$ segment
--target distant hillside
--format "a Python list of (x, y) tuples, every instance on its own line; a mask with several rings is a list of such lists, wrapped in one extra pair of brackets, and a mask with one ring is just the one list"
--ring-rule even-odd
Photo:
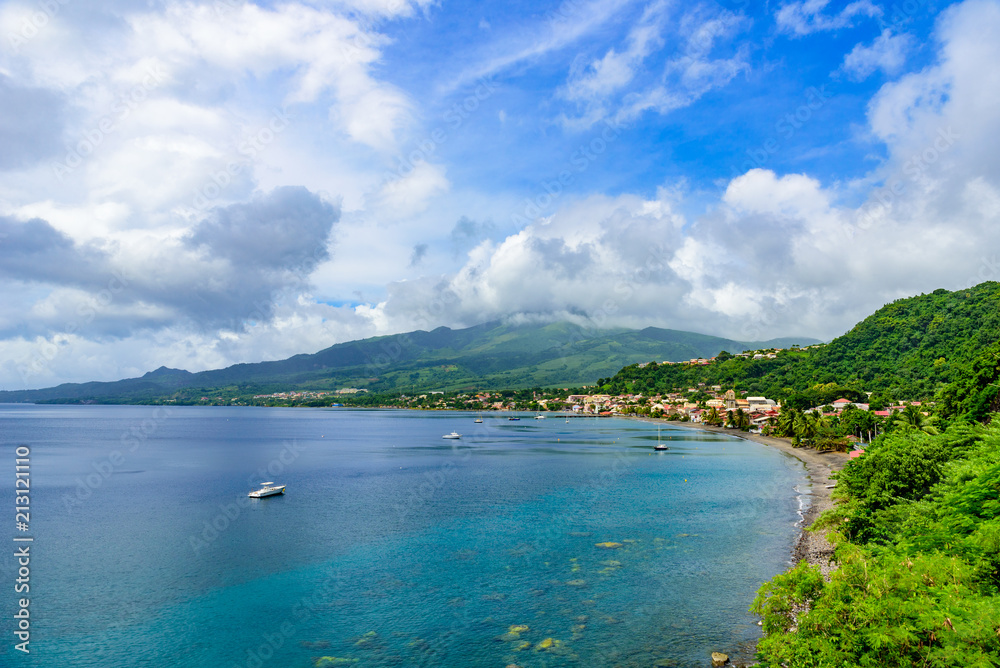
[(590, 330), (568, 323), (516, 325), (493, 322), (464, 329), (441, 328), (341, 343), (312, 354), (303, 354), (279, 361), (235, 365), (224, 369), (195, 373), (162, 367), (139, 378), (103, 383), (66, 384), (42, 390), (0, 392), (0, 402), (53, 401), (138, 402), (170, 397), (180, 400), (216, 393), (235, 394), (266, 393), (290, 390), (332, 390), (353, 386), (377, 392), (400, 392), (473, 388), (491, 389), (590, 385), (627, 365), (644, 360), (675, 361), (714, 356), (722, 350), (734, 352), (765, 347), (815, 343), (812, 338), (780, 339), (762, 342), (741, 342), (688, 332), (655, 328)]
[[(640, 369), (634, 366), (623, 369), (607, 384), (610, 390), (626, 391), (630, 389), (661, 390), (690, 386), (702, 382), (724, 385), (779, 399), (797, 399), (806, 404), (847, 393), (864, 398), (864, 391), (873, 392), (876, 399), (930, 399), (955, 384), (952, 400), (961, 403), (966, 395), (988, 386), (991, 359), (995, 367), (996, 347), (1000, 339), (1000, 283), (988, 282), (966, 290), (951, 292), (943, 289), (888, 304), (827, 345), (807, 351), (785, 351), (773, 359), (754, 360), (735, 358), (703, 367), (662, 366)], [(969, 386), (970, 375), (977, 373), (982, 377), (976, 387)]]

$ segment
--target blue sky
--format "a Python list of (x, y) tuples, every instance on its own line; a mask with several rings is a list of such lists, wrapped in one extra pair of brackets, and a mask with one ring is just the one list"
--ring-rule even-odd
[(0, 386), (9, 389), (135, 376), (162, 365), (197, 370), (309, 352), (349, 339), (440, 326), (463, 327), (494, 319), (526, 321), (570, 320), (593, 327), (655, 325), (749, 340), (788, 335), (833, 338), (888, 301), (941, 287), (956, 289), (996, 277), (1000, 200), (999, 3), (995, 0), (889, 2), (798, 0), (765, 3), (589, 0), (466, 3), (425, 0), (353, 0), (256, 3), (237, 0), (93, 3), (17, 0), (0, 3), (0, 270), (7, 288), (0, 310)]

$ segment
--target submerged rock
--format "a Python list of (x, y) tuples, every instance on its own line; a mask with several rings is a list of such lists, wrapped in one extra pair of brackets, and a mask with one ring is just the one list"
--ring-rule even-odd
[(726, 654), (718, 652), (712, 652), (711, 656), (712, 662), (713, 667), (717, 668), (725, 665), (729, 662), (730, 658)]
[(334, 666), (340, 666), (348, 664), (356, 663), (359, 659), (349, 658), (344, 658), (328, 656), (320, 657), (314, 660), (314, 668), (326, 668)]
[(364, 646), (369, 644), (373, 642), (377, 637), (377, 632), (373, 630), (364, 634), (357, 639), (354, 644), (357, 646)]
[(523, 633), (529, 631), (530, 627), (527, 625), (520, 624), (522, 625), (511, 625), (508, 630), (513, 633)]
[(618, 542), (606, 541), (607, 542), (596, 543), (595, 546), (604, 549), (614, 549), (622, 547), (623, 544)]
[(580, 587), (586, 587), (586, 581), (582, 579), (575, 579), (566, 582), (567, 586)]

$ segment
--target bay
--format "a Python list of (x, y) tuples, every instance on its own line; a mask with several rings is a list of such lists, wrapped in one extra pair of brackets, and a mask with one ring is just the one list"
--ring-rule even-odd
[[(788, 566), (805, 478), (801, 462), (765, 446), (723, 435), (663, 426), (669, 452), (654, 452), (656, 425), (616, 418), (519, 420), (488, 412), (480, 425), (467, 413), (379, 410), (188, 407), (0, 405), (0, 467), (13, 471), (15, 446), (31, 450), (31, 655), (14, 651), (15, 565), (11, 542), (3, 560), (1, 662), (14, 666), (392, 666), (652, 666), (705, 666), (710, 651), (739, 651), (760, 635), (747, 608), (759, 584)], [(265, 479), (287, 485), (286, 495), (252, 501), (245, 494)], [(13, 484), (0, 488), (13, 534)], [(459, 441), (440, 438), (453, 430), (464, 435)]]

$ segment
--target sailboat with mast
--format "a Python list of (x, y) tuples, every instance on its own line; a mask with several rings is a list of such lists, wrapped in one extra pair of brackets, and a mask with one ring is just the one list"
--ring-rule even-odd
[(661, 431), (660, 425), (658, 425), (657, 442), (656, 446), (654, 446), (654, 450), (658, 451), (662, 451), (669, 450), (669, 448), (666, 444), (662, 443), (660, 436), (660, 429)]

